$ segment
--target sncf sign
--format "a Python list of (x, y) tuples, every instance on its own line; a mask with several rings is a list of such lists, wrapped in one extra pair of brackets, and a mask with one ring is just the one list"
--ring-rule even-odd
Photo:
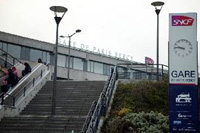
[(172, 26), (192, 26), (194, 19), (186, 16), (172, 16)]

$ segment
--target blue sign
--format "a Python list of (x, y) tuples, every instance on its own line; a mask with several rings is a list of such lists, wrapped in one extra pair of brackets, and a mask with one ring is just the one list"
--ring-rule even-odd
[(190, 132), (199, 133), (199, 129), (198, 120), (199, 122), (198, 113), (198, 86), (196, 85), (170, 85), (169, 92), (170, 90), (170, 95), (169, 99), (170, 101), (170, 133), (185, 132)]

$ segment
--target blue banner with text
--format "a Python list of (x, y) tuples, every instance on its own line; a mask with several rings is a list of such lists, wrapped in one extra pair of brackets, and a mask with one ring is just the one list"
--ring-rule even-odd
[(169, 97), (170, 107), (170, 133), (187, 132), (187, 133), (190, 132), (199, 133), (199, 123), (198, 125), (199, 120), (198, 101), (198, 86), (196, 85), (177, 85), (171, 84), (169, 89), (170, 93)]

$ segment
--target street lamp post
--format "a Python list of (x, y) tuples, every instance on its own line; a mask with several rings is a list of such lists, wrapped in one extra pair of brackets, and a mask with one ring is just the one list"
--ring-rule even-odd
[(152, 2), (151, 5), (155, 7), (155, 11), (157, 15), (157, 73), (156, 78), (158, 82), (159, 78), (159, 14), (164, 4), (164, 2), (158, 1), (154, 2)]
[(81, 31), (82, 30), (78, 29), (72, 34), (67, 36), (59, 36), (63, 38), (68, 37), (69, 39), (68, 52), (68, 69), (67, 78), (69, 81), (70, 77), (69, 78), (70, 70), (70, 56), (71, 42), (71, 37), (77, 33), (80, 33)]
[[(56, 41), (55, 50), (54, 61), (55, 59), (54, 66), (54, 70), (53, 85), (52, 100), (52, 105), (51, 114), (54, 115), (55, 115), (56, 101), (56, 88), (57, 84), (56, 86), (57, 74), (57, 60), (58, 44), (58, 34), (59, 24), (62, 19), (67, 11), (67, 8), (60, 6), (51, 6), (50, 9), (52, 11), (55, 13), (55, 17), (54, 18), (56, 22), (57, 26), (56, 27)], [(57, 16), (59, 13), (61, 16), (62, 17)]]

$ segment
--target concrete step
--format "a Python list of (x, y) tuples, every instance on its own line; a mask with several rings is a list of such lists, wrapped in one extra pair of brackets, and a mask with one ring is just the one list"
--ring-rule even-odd
[(3, 118), (0, 124), (0, 133), (29, 133), (35, 132), (40, 133), (40, 132), (45, 133), (71, 133), (72, 129), (76, 133), (80, 132), (84, 123), (89, 110), (91, 105), (93, 101), (98, 99), (103, 88), (105, 82), (101, 81), (57, 81), (56, 98), (56, 103), (55, 116), (51, 118), (52, 96), (52, 88), (53, 82), (49, 80), (46, 84), (38, 93), (33, 99), (20, 114), (18, 117), (10, 118)]

